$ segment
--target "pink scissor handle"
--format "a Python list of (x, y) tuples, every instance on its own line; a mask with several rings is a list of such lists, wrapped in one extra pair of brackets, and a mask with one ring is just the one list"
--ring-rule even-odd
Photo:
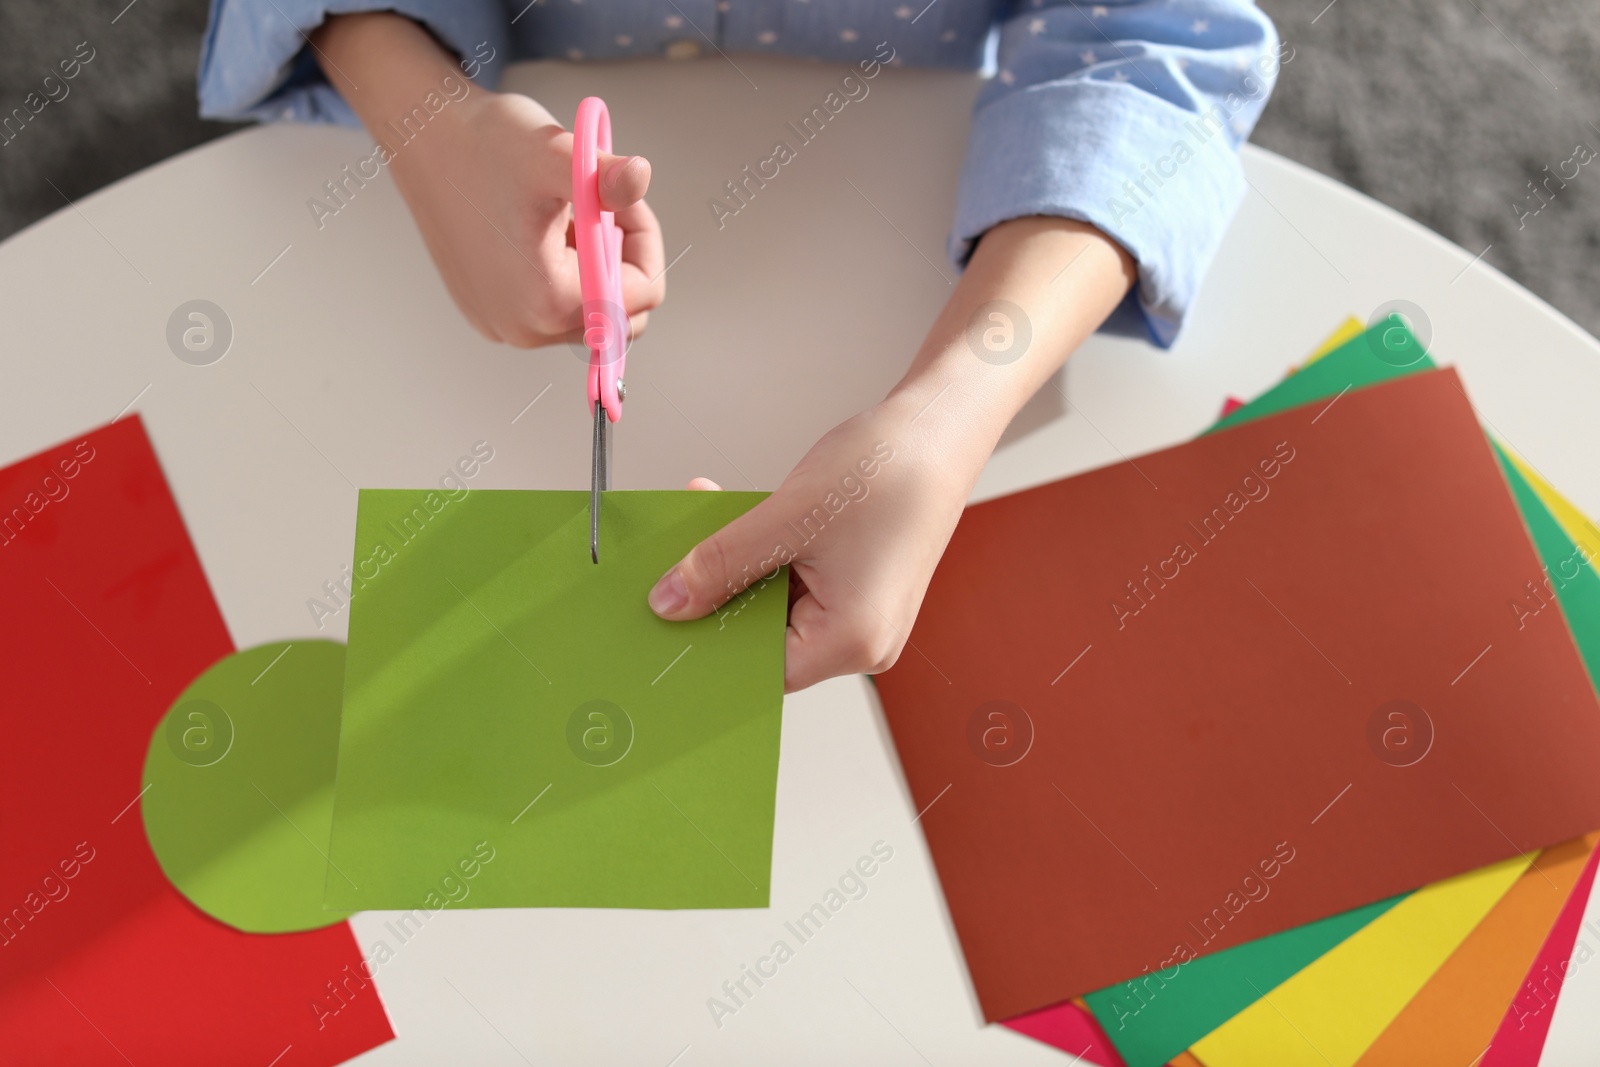
[(612, 149), (612, 131), (607, 106), (599, 97), (587, 97), (578, 106), (574, 130), (573, 183), (574, 230), (581, 288), (583, 343), (591, 350), (587, 393), (590, 411), (597, 402), (602, 405), (610, 422), (618, 422), (621, 412), (619, 385), (625, 370), (628, 319), (622, 303), (621, 268), (622, 233), (614, 220), (614, 213), (600, 207), (598, 155)]

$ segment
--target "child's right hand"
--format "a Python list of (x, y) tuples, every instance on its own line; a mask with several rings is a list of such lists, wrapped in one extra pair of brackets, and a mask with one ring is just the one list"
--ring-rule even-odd
[[(526, 348), (578, 339), (582, 299), (570, 226), (572, 138), (541, 105), (524, 96), (481, 89), (466, 82), (454, 58), (415, 22), (390, 11), (333, 16), (313, 33), (312, 46), (329, 78), (374, 137), (393, 151), (388, 165), (453, 299), (475, 328), (490, 339)], [(601, 205), (612, 212), (623, 232), (622, 297), (636, 336), (664, 295), (662, 241), (658, 221), (643, 200), (651, 175), (646, 159), (602, 154), (599, 166)], [(406, 142), (396, 132), (419, 111), (425, 119)], [(446, 96), (450, 99), (431, 116), (419, 105)]]
[[(577, 260), (570, 233), (572, 138), (541, 105), (524, 96), (475, 90), (459, 103), (448, 106), (413, 142), (401, 148), (390, 166), (444, 282), (463, 315), (488, 339), (529, 348), (577, 338), (581, 304)], [(601, 154), (599, 166), (601, 205), (614, 213), (623, 234), (622, 296), (636, 337), (664, 296), (663, 247), (658, 221), (643, 199), (652, 173), (645, 158)]]

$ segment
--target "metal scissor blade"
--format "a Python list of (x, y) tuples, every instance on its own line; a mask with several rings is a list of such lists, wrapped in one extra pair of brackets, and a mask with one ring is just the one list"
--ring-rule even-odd
[(601, 494), (609, 488), (608, 465), (609, 438), (608, 419), (603, 405), (596, 403), (594, 407), (595, 422), (594, 427), (592, 465), (591, 512), (591, 555), (594, 563), (598, 564)]

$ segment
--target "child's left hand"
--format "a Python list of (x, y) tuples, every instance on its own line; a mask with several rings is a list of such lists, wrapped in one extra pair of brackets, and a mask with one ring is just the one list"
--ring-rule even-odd
[[(662, 617), (677, 621), (703, 617), (733, 599), (788, 594), (790, 607), (785, 647), (785, 691), (796, 691), (838, 674), (886, 671), (902, 652), (933, 572), (965, 504), (974, 470), (965, 469), (956, 457), (940, 455), (926, 438), (907, 436), (917, 410), (895, 396), (831, 430), (810, 450), (771, 497), (697, 546), (660, 580), (649, 596), (651, 607)], [(780, 590), (761, 580), (787, 562), (790, 567), (789, 590)], [(690, 489), (719, 489), (707, 479), (695, 479)]]

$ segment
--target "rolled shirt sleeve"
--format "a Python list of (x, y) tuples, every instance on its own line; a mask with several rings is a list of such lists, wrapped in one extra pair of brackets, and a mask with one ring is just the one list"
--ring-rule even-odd
[(1162, 348), (1171, 345), (1246, 186), (1236, 151), (1260, 116), (1281, 64), (1293, 51), (1281, 47), (1272, 22), (1247, 0), (1111, 0), (1099, 5), (1032, 1), (1001, 25), (997, 75), (978, 97), (959, 189), (949, 255), (958, 266), (965, 263), (983, 232), (1003, 221), (1037, 214), (1087, 221), (1122, 245), (1138, 263), (1138, 285), (1105, 326), (1108, 331), (1146, 335)]
[(420, 23), (461, 60), (463, 73), (492, 88), (509, 57), (510, 37), (505, 10), (497, 0), (212, 0), (208, 28), (202, 46), (199, 73), (200, 114), (206, 118), (318, 121), (355, 125), (358, 120), (340, 94), (327, 81), (308, 42), (309, 35), (331, 15), (378, 10), (393, 11)]

